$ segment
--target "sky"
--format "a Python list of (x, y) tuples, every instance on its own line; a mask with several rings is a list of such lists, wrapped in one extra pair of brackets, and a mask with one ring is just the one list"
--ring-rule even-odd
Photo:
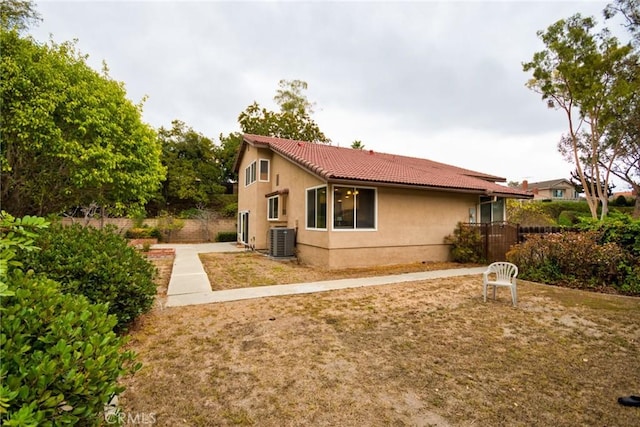
[(169, 127), (175, 118), (217, 142), (220, 134), (239, 131), (238, 115), (254, 101), (271, 110), (279, 109), (273, 100), (280, 79), (307, 81), (306, 97), (316, 104), (312, 118), (334, 145), (348, 147), (355, 139), (374, 151), (425, 158), (504, 177), (509, 181), (538, 181), (567, 178), (574, 167), (563, 159), (556, 146), (567, 127), (566, 117), (559, 111), (547, 108), (540, 96), (524, 86), (530, 77), (521, 66), (545, 47), (535, 34), (558, 20), (579, 13), (603, 21), (601, 13), (607, 2), (597, 1), (266, 1), (61, 1), (43, 0), (35, 2), (43, 21), (29, 31), (36, 40), (61, 42), (76, 39), (78, 49), (89, 56), (88, 64), (99, 71), (105, 61), (113, 79), (124, 82), (129, 98), (136, 104), (146, 97), (142, 119), (154, 127)]

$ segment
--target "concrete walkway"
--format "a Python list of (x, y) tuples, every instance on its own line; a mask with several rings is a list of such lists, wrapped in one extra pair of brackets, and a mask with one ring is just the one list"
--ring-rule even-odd
[(244, 248), (237, 248), (235, 244), (225, 243), (214, 243), (212, 244), (164, 244), (154, 245), (154, 248), (174, 248), (176, 252), (173, 269), (168, 288), (166, 306), (182, 306), (249, 299), (273, 296), (311, 293), (332, 290), (391, 284), (458, 276), (480, 274), (485, 271), (486, 267), (454, 269), (362, 278), (336, 280), (280, 285), (266, 286), (216, 291), (212, 291), (208, 278), (198, 256), (199, 253), (223, 252), (243, 252)]

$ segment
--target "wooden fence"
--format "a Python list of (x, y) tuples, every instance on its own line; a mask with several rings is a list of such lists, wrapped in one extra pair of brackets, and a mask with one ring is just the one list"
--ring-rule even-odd
[(556, 233), (569, 230), (567, 227), (532, 226), (524, 227), (514, 223), (504, 222), (492, 222), (490, 223), (467, 223), (463, 225), (478, 229), (481, 239), (481, 241), (477, 249), (488, 262), (505, 261), (507, 253), (513, 245), (525, 241), (527, 235), (538, 234)]

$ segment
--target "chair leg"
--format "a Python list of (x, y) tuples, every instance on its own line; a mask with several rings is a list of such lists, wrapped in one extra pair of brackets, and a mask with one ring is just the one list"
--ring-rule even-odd
[(513, 304), (514, 307), (517, 306), (517, 290), (515, 286), (512, 286), (511, 289)]
[(494, 285), (493, 288), (493, 299), (496, 300), (496, 290), (497, 286)]
[(485, 303), (486, 301), (487, 285), (485, 284), (483, 284), (483, 297)]

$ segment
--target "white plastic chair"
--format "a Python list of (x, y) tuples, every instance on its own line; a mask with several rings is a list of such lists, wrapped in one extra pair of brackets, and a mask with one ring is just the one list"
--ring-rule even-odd
[(489, 265), (488, 269), (483, 274), (483, 294), (484, 300), (486, 303), (487, 286), (493, 286), (493, 293), (494, 301), (496, 298), (496, 288), (499, 286), (509, 287), (511, 291), (513, 306), (517, 306), (517, 279), (518, 269), (516, 265), (506, 262), (496, 262)]

